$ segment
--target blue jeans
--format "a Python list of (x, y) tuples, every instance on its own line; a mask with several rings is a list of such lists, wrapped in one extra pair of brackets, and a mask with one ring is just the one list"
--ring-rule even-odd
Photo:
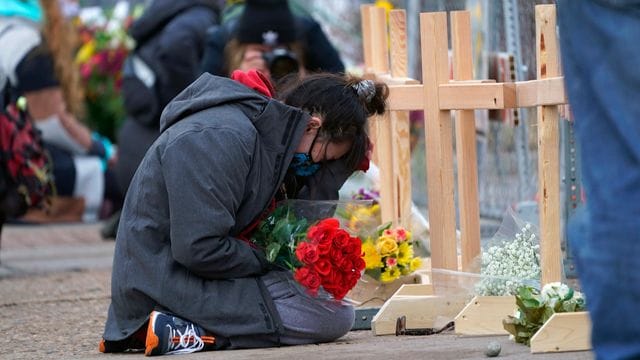
[(640, 104), (640, 12), (640, 0), (559, 0), (558, 5), (558, 22), (560, 29), (562, 60), (568, 95), (574, 113), (577, 138), (580, 143), (583, 181), (587, 199), (586, 209), (569, 227), (569, 238), (577, 260), (578, 271), (593, 325), (592, 342), (597, 359), (640, 359)]

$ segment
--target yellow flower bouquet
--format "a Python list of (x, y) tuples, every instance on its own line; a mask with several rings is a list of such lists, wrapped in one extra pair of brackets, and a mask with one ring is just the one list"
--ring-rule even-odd
[(369, 237), (362, 243), (362, 250), (364, 254), (365, 265), (365, 274), (384, 283), (389, 283), (405, 275), (408, 275), (418, 269), (421, 265), (421, 258), (414, 256), (412, 237), (411, 232), (401, 227), (392, 228), (390, 223), (376, 231), (376, 237)]

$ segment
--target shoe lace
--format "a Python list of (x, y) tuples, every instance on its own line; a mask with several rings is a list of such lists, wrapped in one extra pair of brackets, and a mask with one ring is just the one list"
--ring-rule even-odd
[(176, 329), (167, 324), (166, 326), (170, 328), (169, 335), (169, 348), (166, 354), (179, 354), (196, 352), (202, 350), (205, 345), (202, 339), (197, 333), (193, 324), (188, 324), (182, 333), (179, 329)]

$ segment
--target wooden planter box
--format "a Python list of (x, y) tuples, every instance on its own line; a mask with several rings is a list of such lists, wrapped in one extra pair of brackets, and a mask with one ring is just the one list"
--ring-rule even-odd
[(421, 284), (424, 280), (422, 275), (415, 272), (414, 274), (403, 276), (393, 282), (387, 283), (383, 283), (365, 274), (358, 282), (358, 284), (347, 294), (347, 298), (353, 301), (356, 308), (380, 308), (403, 284)]

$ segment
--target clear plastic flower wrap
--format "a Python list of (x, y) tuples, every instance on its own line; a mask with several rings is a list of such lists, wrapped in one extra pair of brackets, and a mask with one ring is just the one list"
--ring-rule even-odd
[(510, 207), (505, 214), (502, 224), (494, 236), (489, 240), (482, 244), (481, 253), (478, 263), (481, 276), (475, 287), (476, 295), (492, 296), (515, 295), (519, 286), (539, 283), (541, 273), (540, 262), (540, 250), (537, 227), (531, 221), (526, 221), (518, 216)]
[(377, 200), (379, 195), (368, 190), (360, 189), (353, 199), (362, 199), (356, 202), (350, 203), (338, 212), (341, 217), (345, 219), (345, 226), (362, 239), (362, 249), (366, 267), (363, 275), (356, 286), (349, 294), (349, 299), (355, 304), (362, 306), (381, 306), (402, 284), (413, 284), (422, 282), (422, 278), (414, 272), (422, 266), (421, 252), (416, 250), (416, 244), (412, 232), (400, 226), (394, 226), (390, 223), (380, 224), (380, 208)]

